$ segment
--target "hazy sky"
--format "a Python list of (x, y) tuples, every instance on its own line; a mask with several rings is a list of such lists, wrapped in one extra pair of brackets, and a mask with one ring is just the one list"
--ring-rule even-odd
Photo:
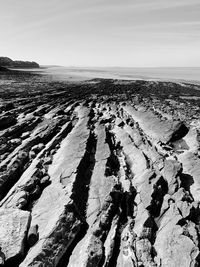
[(42, 64), (55, 64), (68, 66), (72, 65), (77, 66), (130, 66), (134, 67), (163, 66), (200, 66), (200, 0), (0, 0), (0, 56), (7, 56), (15, 59), (34, 60)]

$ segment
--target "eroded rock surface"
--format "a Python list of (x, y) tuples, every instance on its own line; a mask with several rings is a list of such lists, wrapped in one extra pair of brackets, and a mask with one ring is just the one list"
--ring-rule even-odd
[(200, 127), (198, 103), (184, 100), (177, 95), (184, 94), (200, 95), (199, 86), (190, 84), (170, 83), (172, 82), (96, 80), (72, 84), (59, 82), (32, 74), (8, 74), (2, 72), (4, 82), (1, 86), (0, 114), (0, 245), (3, 251), (0, 255), (6, 266), (21, 267), (36, 266), (41, 267), (56, 266), (86, 267), (141, 266), (156, 267), (179, 266), (188, 267), (200, 265), (199, 239), (200, 233), (200, 199), (199, 194), (200, 182), (199, 135)]
[(2, 251), (5, 255), (5, 257), (6, 261), (11, 262), (11, 259), (13, 262), (23, 257), (24, 255), (26, 239), (29, 227), (30, 226), (31, 216), (30, 212), (17, 209), (8, 209), (0, 208), (0, 244)]

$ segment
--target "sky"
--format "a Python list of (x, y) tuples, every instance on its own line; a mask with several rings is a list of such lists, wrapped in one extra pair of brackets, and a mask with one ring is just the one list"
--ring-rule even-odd
[(85, 66), (107, 67), (111, 66), (128, 67), (200, 67), (200, 0), (0, 0), (0, 56), (7, 56), (16, 60), (32, 60), (37, 62), (42, 65)]

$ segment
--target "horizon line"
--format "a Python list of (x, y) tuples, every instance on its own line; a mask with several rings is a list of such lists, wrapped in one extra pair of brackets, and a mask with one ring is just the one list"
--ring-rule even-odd
[(200, 66), (95, 66), (79, 65), (66, 65), (50, 64), (40, 64), (39, 63), (40, 67), (50, 66), (54, 67), (58, 67), (75, 68), (200, 68)]

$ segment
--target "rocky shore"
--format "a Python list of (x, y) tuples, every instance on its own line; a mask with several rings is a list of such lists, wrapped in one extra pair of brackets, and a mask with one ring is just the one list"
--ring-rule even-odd
[(200, 121), (199, 117), (200, 107), (200, 86), (184, 83), (145, 81), (106, 80), (98, 79), (76, 83), (53, 81), (42, 75), (14, 72), (6, 72), (0, 69), (0, 248), (0, 259), (2, 266), (39, 267), (57, 266), (62, 267), (71, 266), (86, 267), (141, 266), (183, 267), (200, 266), (200, 147)]

